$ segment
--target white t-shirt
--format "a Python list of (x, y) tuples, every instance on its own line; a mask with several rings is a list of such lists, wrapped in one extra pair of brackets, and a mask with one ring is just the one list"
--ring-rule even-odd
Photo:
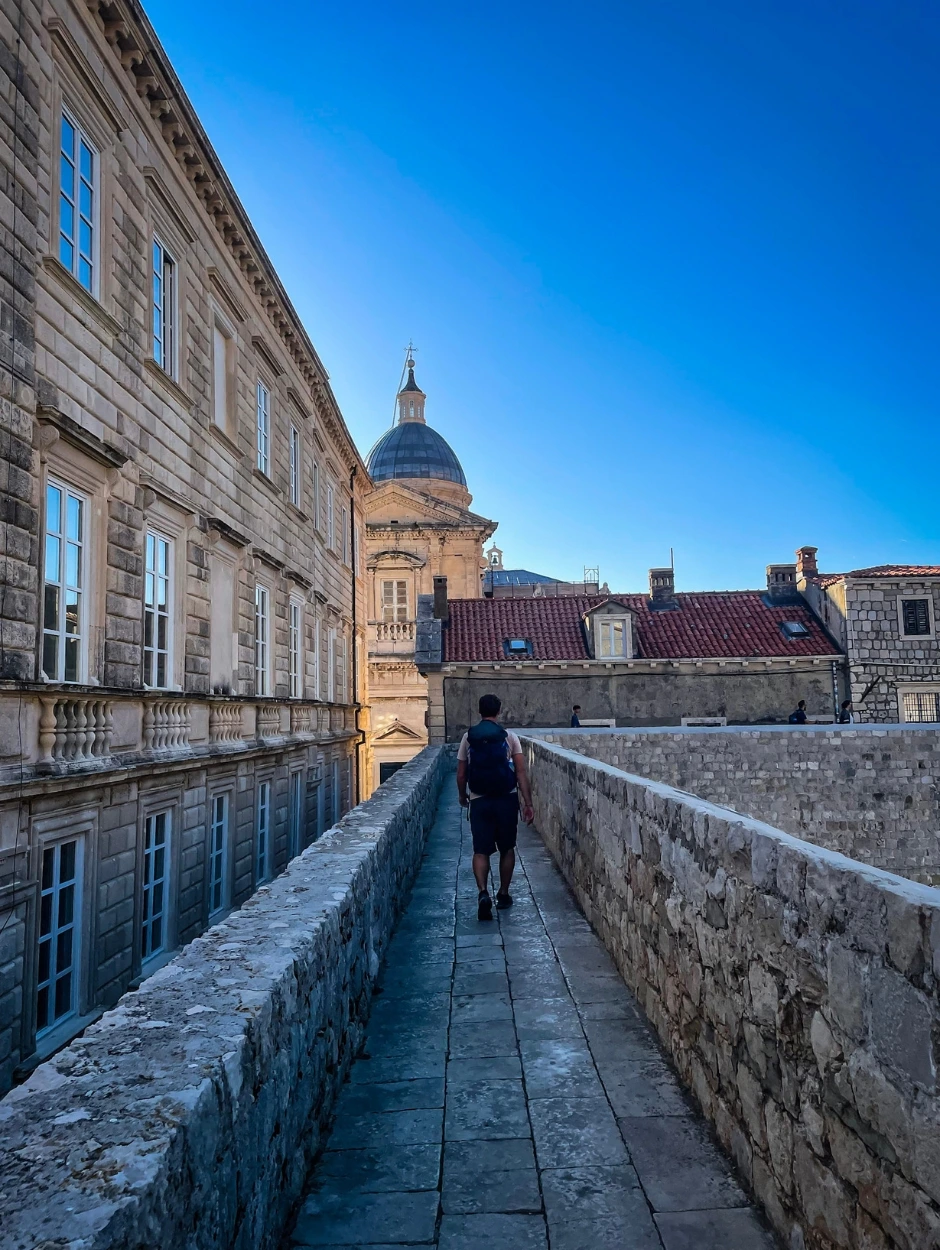
[[(514, 756), (522, 753), (521, 742), (516, 734), (507, 730), (507, 738), (506, 743), (508, 756), (511, 762)], [(464, 733), (458, 749), (457, 761), (467, 763), (469, 749), (468, 744), (468, 734)], [(468, 798), (475, 799), (481, 797), (468, 789)], [(515, 793), (514, 789), (511, 793)]]

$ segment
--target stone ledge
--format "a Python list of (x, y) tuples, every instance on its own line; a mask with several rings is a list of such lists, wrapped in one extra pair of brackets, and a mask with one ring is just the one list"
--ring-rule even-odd
[(374, 977), (418, 866), (450, 751), (428, 747), (233, 914), (191, 943), (174, 959), (0, 1102), (0, 1191), (3, 1195), (3, 1247), (20, 1250), (46, 1244), (82, 1249), (151, 1246), (177, 1250), (274, 1250), (319, 1145), (338, 1090), (363, 1037)]

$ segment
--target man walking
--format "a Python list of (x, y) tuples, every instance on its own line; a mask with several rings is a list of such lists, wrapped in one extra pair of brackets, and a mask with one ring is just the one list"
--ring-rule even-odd
[(580, 705), (573, 705), (572, 714), (570, 720), (570, 727), (575, 728), (580, 726), (580, 715), (581, 709)]
[(461, 806), (468, 806), (474, 851), (472, 865), (478, 888), (478, 920), (492, 920), (492, 902), (488, 889), (490, 856), (499, 851), (499, 886), (496, 902), (498, 909), (509, 908), (513, 902), (509, 889), (514, 868), (520, 793), (523, 801), (523, 820), (530, 825), (534, 816), (528, 779), (519, 737), (497, 723), (501, 702), (496, 695), (483, 695), (479, 701), (480, 722), (463, 735), (458, 751), (457, 784)]

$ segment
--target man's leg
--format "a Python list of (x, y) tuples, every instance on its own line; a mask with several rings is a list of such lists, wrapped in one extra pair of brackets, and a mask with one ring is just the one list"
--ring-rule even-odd
[(499, 893), (505, 896), (509, 894), (509, 889), (516, 861), (515, 849), (511, 848), (500, 854), (499, 869), (499, 874), (500, 880)]
[(488, 892), (488, 880), (490, 864), (490, 856), (479, 853), (474, 853), (472, 863), (473, 872), (480, 892)]

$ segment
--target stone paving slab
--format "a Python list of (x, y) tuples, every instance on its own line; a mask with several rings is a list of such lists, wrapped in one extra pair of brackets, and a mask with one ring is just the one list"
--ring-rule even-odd
[(447, 1250), (725, 1250), (774, 1250), (777, 1245), (683, 1091), (634, 999), (562, 881), (537, 835), (522, 828), (512, 910), (496, 912), (488, 925), (477, 921), (469, 835), (449, 780), (445, 787), (409, 908), (388, 951), (363, 1049), (338, 1104), (335, 1125), (285, 1246), (315, 1246), (322, 1250), (382, 1250), (421, 1245)]

